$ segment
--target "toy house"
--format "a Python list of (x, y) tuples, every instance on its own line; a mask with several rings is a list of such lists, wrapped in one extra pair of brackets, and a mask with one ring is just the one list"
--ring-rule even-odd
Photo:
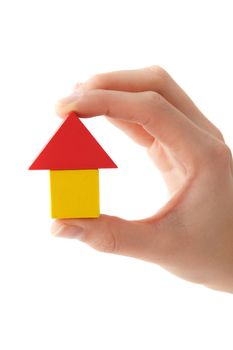
[(29, 168), (31, 170), (36, 170), (41, 169), (50, 171), (51, 203), (51, 216), (54, 218), (85, 218), (98, 217), (100, 213), (99, 204), (99, 168), (116, 168), (116, 165), (107, 154), (80, 120), (75, 112), (71, 112), (67, 117), (58, 130)]

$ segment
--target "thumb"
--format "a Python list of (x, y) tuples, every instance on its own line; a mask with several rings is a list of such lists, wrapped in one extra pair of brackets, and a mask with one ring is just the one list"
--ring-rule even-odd
[(153, 218), (153, 221), (148, 220), (142, 221), (128, 221), (117, 217), (102, 215), (98, 218), (90, 219), (61, 219), (57, 220), (53, 223), (51, 231), (54, 236), (79, 239), (99, 251), (118, 254), (130, 256), (155, 262), (163, 254), (165, 243), (167, 246), (167, 237), (165, 240), (165, 232), (163, 232), (163, 226), (160, 219), (157, 223)]

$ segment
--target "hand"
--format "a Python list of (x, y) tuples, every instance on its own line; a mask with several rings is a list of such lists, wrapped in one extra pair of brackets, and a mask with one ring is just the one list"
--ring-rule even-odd
[(233, 165), (231, 152), (225, 143), (222, 134), (200, 111), (186, 94), (162, 68), (155, 66), (144, 69), (131, 71), (123, 71), (96, 75), (77, 88), (72, 95), (58, 102), (55, 109), (62, 118), (69, 112), (73, 110), (83, 117), (106, 115), (108, 119), (124, 131), (140, 144), (147, 148), (156, 165), (160, 170), (171, 193), (171, 200), (152, 217), (138, 221), (128, 221), (115, 217), (102, 215), (97, 219), (67, 219), (55, 221), (52, 230), (57, 236), (79, 238), (100, 251), (126, 255), (156, 263), (178, 276), (193, 282), (215, 289), (233, 292)]

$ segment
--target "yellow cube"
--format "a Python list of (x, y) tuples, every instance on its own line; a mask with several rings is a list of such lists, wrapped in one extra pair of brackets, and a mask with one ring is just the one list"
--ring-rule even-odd
[(90, 218), (99, 217), (100, 213), (99, 202), (99, 172), (97, 168), (93, 170), (50, 170), (51, 201), (51, 212), (52, 218)]

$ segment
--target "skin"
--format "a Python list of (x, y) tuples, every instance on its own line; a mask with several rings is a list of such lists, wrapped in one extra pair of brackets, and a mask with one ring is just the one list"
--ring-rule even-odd
[(130, 256), (158, 264), (175, 275), (192, 282), (201, 284), (210, 288), (233, 293), (233, 165), (231, 151), (225, 143), (221, 133), (201, 112), (192, 101), (164, 69), (156, 65), (145, 69), (105, 73), (94, 76), (82, 84), (78, 84), (71, 95), (57, 102), (56, 111), (63, 118), (71, 111), (75, 111), (82, 117), (89, 117), (104, 115), (113, 123), (131, 137), (134, 141), (147, 148), (148, 152), (161, 172), (172, 197), (163, 208), (152, 217), (137, 221), (127, 221), (117, 217), (102, 215), (97, 219), (67, 219), (57, 220), (53, 223), (52, 231), (55, 236), (80, 239), (100, 251)]

